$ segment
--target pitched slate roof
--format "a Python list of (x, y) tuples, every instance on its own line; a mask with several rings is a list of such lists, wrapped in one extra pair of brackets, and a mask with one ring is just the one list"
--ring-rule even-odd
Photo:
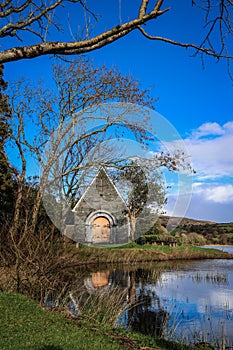
[[(108, 202), (110, 206), (114, 206), (120, 202), (122, 206), (126, 207), (126, 205), (125, 201), (118, 190), (113, 182), (103, 167), (101, 167), (98, 172), (97, 174), (88, 187), (81, 197), (78, 201), (73, 209), (73, 211), (77, 211), (78, 208), (84, 200), (85, 201), (91, 202), (95, 201), (104, 202), (102, 201)], [(111, 208), (107, 208), (110, 210), (111, 212)], [(117, 201), (118, 203), (115, 202)]]

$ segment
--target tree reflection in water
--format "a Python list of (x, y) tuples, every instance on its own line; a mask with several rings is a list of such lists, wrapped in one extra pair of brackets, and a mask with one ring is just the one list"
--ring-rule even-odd
[[(156, 337), (160, 337), (164, 335), (167, 322), (169, 318), (169, 313), (162, 309), (159, 297), (153, 292), (145, 289), (146, 281), (150, 278), (157, 279), (159, 276), (158, 272), (152, 276), (155, 271), (149, 270), (138, 269), (138, 270), (129, 272), (130, 285), (129, 288), (129, 295), (128, 321), (127, 324), (128, 328), (146, 335), (150, 335)], [(136, 289), (136, 284), (141, 286)]]
[(79, 297), (79, 304), (84, 304), (88, 300), (94, 300), (99, 295), (103, 296), (103, 294), (109, 299), (117, 288), (117, 293), (125, 293), (124, 298), (121, 299), (122, 305), (121, 304), (122, 311), (118, 321), (118, 325), (144, 334), (156, 337), (160, 337), (164, 335), (169, 317), (169, 313), (162, 308), (159, 297), (152, 291), (145, 288), (149, 280), (156, 282), (160, 275), (159, 270), (144, 269), (138, 268), (140, 269), (130, 270), (106, 270), (91, 272), (88, 277), (84, 277), (84, 285), (86, 290), (81, 299)]
[(133, 265), (117, 267), (109, 266), (101, 267), (87, 266), (64, 271), (64, 276), (61, 285), (61, 292), (56, 291), (48, 294), (49, 306), (64, 305), (68, 307), (69, 303), (74, 308), (70, 312), (89, 317), (99, 322), (112, 321), (111, 325), (124, 327), (148, 335), (178, 340), (180, 339), (188, 344), (205, 339), (211, 343), (216, 344), (224, 339), (228, 347), (233, 345), (232, 327), (233, 315), (233, 286), (232, 261), (228, 260), (207, 261), (199, 261), (162, 263), (137, 265)]
[(85, 314), (86, 317), (94, 317), (100, 321), (102, 320), (104, 313), (110, 313), (109, 318), (112, 322), (114, 316), (116, 320), (114, 325), (121, 326), (148, 335), (160, 337), (164, 334), (170, 314), (162, 308), (159, 298), (156, 293), (145, 288), (148, 284), (148, 281), (156, 282), (160, 277), (161, 269), (130, 267), (127, 269), (124, 265), (124, 268), (110, 269), (106, 268), (100, 269), (91, 269), (88, 271), (85, 269), (79, 269), (69, 274), (70, 278), (69, 290), (65, 294), (56, 292), (49, 294), (46, 303), (47, 306), (66, 306), (71, 314), (76, 316)]
[(93, 293), (106, 290), (110, 291), (117, 286), (122, 289), (127, 290), (126, 296), (127, 304), (126, 309), (119, 319), (119, 325), (124, 327), (146, 335), (150, 335), (155, 337), (159, 337), (163, 336), (168, 325), (169, 313), (161, 307), (160, 299), (154, 291), (151, 291), (145, 288), (149, 280), (156, 282), (160, 275), (160, 271), (141, 269), (132, 270), (116, 270), (108, 271), (110, 270), (92, 272), (89, 277), (85, 278), (84, 283), (89, 293)]
[[(142, 289), (137, 297), (134, 305), (129, 312), (129, 327), (133, 330), (141, 333), (146, 335), (150, 335), (156, 337), (161, 337), (164, 335), (167, 322), (169, 318), (169, 313), (160, 307), (160, 300), (155, 296), (152, 297), (148, 292), (146, 294)], [(155, 309), (155, 299), (157, 302), (157, 306)], [(151, 308), (153, 304), (153, 311)]]

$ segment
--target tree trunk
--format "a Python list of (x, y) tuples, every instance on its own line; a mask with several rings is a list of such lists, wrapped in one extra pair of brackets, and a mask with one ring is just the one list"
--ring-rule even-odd
[(136, 223), (136, 217), (132, 214), (129, 215), (130, 225), (130, 240), (133, 242), (135, 239)]
[(23, 195), (23, 181), (21, 177), (21, 175), (18, 181), (17, 197), (16, 199), (14, 213), (13, 219), (10, 230), (10, 234), (13, 241), (15, 244), (15, 240), (18, 233), (18, 231), (20, 224), (20, 211), (22, 203)]
[(34, 203), (32, 211), (32, 215), (31, 232), (33, 233), (35, 232), (35, 228), (37, 223), (38, 216), (41, 203), (42, 198), (42, 194), (40, 189), (39, 188), (34, 202)]

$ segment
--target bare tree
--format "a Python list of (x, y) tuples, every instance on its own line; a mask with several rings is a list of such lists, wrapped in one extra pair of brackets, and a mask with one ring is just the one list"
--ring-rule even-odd
[[(53, 288), (53, 276), (64, 265), (65, 261), (62, 257), (67, 247), (60, 244), (54, 245), (61, 239), (59, 234), (46, 215), (42, 205), (42, 193), (46, 185), (51, 185), (64, 179), (65, 186), (78, 186), (73, 176), (79, 172), (87, 163), (82, 164), (83, 159), (90, 149), (94, 147), (103, 139), (103, 135), (115, 124), (122, 123), (137, 137), (143, 137), (143, 131), (134, 123), (126, 120), (125, 116), (120, 114), (112, 118), (107, 114), (98, 125), (92, 128), (95, 115), (85, 117), (83, 113), (87, 108), (102, 102), (113, 101), (137, 102), (143, 105), (153, 107), (153, 102), (148, 91), (140, 88), (139, 83), (128, 76), (123, 76), (115, 69), (109, 69), (105, 67), (95, 68), (90, 61), (80, 59), (72, 64), (64, 63), (54, 66), (54, 88), (47, 89), (42, 83), (35, 86), (24, 80), (16, 82), (10, 86), (9, 106), (12, 116), (8, 126), (12, 129), (6, 142), (6, 147), (1, 150), (8, 166), (14, 174), (14, 190), (15, 199), (13, 217), (2, 225), (0, 231), (0, 239), (1, 243), (0, 252), (0, 268), (4, 265), (4, 273), (12, 277), (11, 287), (18, 291), (29, 292), (41, 287), (44, 294), (48, 281), (51, 288)], [(76, 157), (72, 163), (68, 155), (64, 166), (57, 170), (64, 155), (69, 147), (75, 147), (77, 143)], [(40, 186), (28, 182), (28, 173), (38, 174), (38, 163), (41, 167)], [(72, 192), (68, 187), (67, 200), (72, 202)], [(77, 129), (72, 131), (75, 124)], [(14, 156), (8, 158), (9, 153)], [(50, 144), (51, 148), (46, 145)]]
[[(59, 210), (54, 210), (59, 229), (64, 221), (62, 216), (67, 214), (61, 203), (68, 204), (69, 209), (73, 208), (78, 199), (78, 191), (82, 192), (89, 183), (87, 175), (93, 176), (93, 167), (103, 166), (120, 169), (126, 165), (129, 154), (117, 146), (112, 140), (128, 138), (130, 133), (134, 141), (144, 146), (151, 141), (152, 135), (146, 130), (150, 128), (150, 115), (145, 112), (146, 107), (153, 107), (154, 102), (147, 90), (142, 90), (137, 82), (129, 76), (124, 77), (115, 69), (108, 69), (104, 67), (95, 68), (90, 61), (80, 58), (71, 64), (62, 63), (54, 66), (54, 88), (47, 89), (43, 85), (32, 86), (26, 81), (15, 82), (11, 88), (10, 105), (12, 109), (12, 130), (11, 141), (14, 145), (14, 150), (18, 155), (21, 161), (21, 168), (17, 160), (17, 183), (18, 189), (12, 226), (10, 231), (13, 237), (17, 236), (18, 229), (30, 229), (33, 234), (37, 224), (43, 193), (48, 193), (48, 200), (51, 210), (53, 209), (54, 198), (61, 198)], [(40, 184), (34, 194), (34, 200), (26, 217), (25, 226), (21, 221), (25, 187), (27, 180), (28, 168), (32, 167), (31, 160), (35, 159), (35, 164), (41, 165)], [(156, 170), (162, 167), (176, 171), (183, 166), (187, 169), (187, 165), (180, 154), (159, 153), (155, 155), (151, 165), (149, 159), (146, 169)], [(134, 218), (142, 211), (142, 204), (135, 209)], [(115, 102), (128, 103), (121, 110)], [(144, 168), (146, 160), (142, 160)], [(117, 105), (116, 110), (111, 107)], [(156, 180), (156, 175), (151, 177)], [(149, 198), (151, 203), (154, 198)], [(39, 174), (35, 170), (35, 175)]]
[[(133, 4), (136, 9), (137, 15), (131, 18), (129, 13), (121, 13), (109, 29), (93, 35), (91, 30), (94, 22), (98, 29), (98, 23), (101, 28), (107, 27), (95, 12), (94, 5), (91, 1), (89, 6), (85, 0), (41, 0), (37, 1), (29, 0), (20, 1), (16, 0), (4, 0), (0, 6), (0, 15), (1, 21), (0, 36), (3, 48), (6, 38), (7, 48), (0, 51), (0, 63), (33, 58), (45, 55), (75, 55), (89, 52), (103, 47), (127, 35), (134, 30), (138, 30), (147, 38), (156, 41), (161, 41), (169, 44), (194, 50), (194, 54), (209, 55), (217, 59), (224, 58), (229, 62), (233, 57), (231, 43), (233, 31), (232, 24), (232, 16), (233, 4), (231, 0), (189, 0), (194, 10), (197, 8), (204, 13), (202, 39), (198, 43), (192, 38), (190, 42), (183, 42), (180, 38), (176, 38), (149, 33), (144, 25), (151, 21), (157, 21), (159, 17), (165, 17), (167, 12), (172, 12), (176, 5), (163, 0), (141, 0)], [(69, 19), (68, 11), (76, 13), (80, 21), (80, 13), (83, 13), (83, 22), (74, 24), (76, 28), (82, 27), (81, 33), (73, 33), (70, 21), (65, 22), (66, 15)], [(71, 41), (67, 41), (67, 28), (70, 28)], [(62, 31), (64, 34), (64, 40), (60, 40)], [(16, 46), (18, 41), (20, 45)]]
[[(40, 180), (40, 186), (37, 190), (28, 221), (30, 225), (30, 230), (34, 233), (41, 204), (41, 198), (44, 187), (50, 184), (56, 186), (56, 181), (64, 180), (64, 185), (68, 191), (66, 195), (67, 200), (73, 202), (73, 188), (78, 188), (77, 175), (82, 168), (99, 165), (99, 159), (90, 159), (88, 152), (105, 138), (106, 132), (113, 125), (118, 125), (122, 122), (138, 139), (146, 141), (146, 133), (133, 121), (127, 120), (125, 116), (120, 114), (111, 117), (106, 109), (106, 115), (102, 117), (101, 124), (94, 127), (95, 119), (94, 115), (95, 109), (101, 102), (118, 101), (138, 103), (149, 107), (153, 107), (153, 100), (149, 95), (148, 91), (139, 88), (138, 82), (133, 80), (130, 76), (124, 77), (115, 69), (107, 69), (106, 67), (94, 68), (90, 61), (80, 59), (72, 64), (60, 64), (54, 66), (54, 77), (55, 85), (54, 90), (48, 89), (39, 84), (35, 87), (30, 85), (27, 81), (20, 81), (11, 86), (10, 104), (12, 109), (12, 134), (9, 141), (21, 161), (21, 167), (18, 159), (17, 180), (18, 190), (11, 230), (12, 236), (17, 235), (17, 231), (22, 228), (20, 221), (20, 213), (22, 209), (23, 192), (26, 182), (26, 178), (30, 164), (30, 159), (35, 159), (35, 164), (40, 164), (41, 169)], [(92, 107), (93, 116), (83, 116), (83, 111)], [(67, 151), (68, 155), (62, 167), (58, 169)], [(75, 157), (69, 158), (69, 151), (73, 153), (76, 146)], [(82, 164), (85, 156), (89, 160)], [(49, 147), (45, 147), (50, 139)]]

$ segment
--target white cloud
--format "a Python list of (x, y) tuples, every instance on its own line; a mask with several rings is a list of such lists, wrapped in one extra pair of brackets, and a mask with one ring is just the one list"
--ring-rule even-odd
[[(185, 211), (181, 214), (186, 217), (201, 220), (206, 220), (216, 222), (233, 222), (233, 185), (229, 184), (213, 183), (198, 182), (193, 184), (193, 190), (191, 200)], [(177, 195), (177, 194), (168, 195), (168, 202), (165, 208), (167, 215), (180, 216), (180, 212), (179, 207), (176, 207), (175, 204), (177, 199)], [(180, 199), (181, 204), (183, 199), (186, 200), (185, 196), (181, 194)]]
[(222, 126), (215, 122), (203, 124), (192, 132), (187, 138), (183, 139), (175, 140), (171, 142), (163, 142), (160, 146), (160, 151), (168, 151), (172, 153), (179, 149), (179, 150), (184, 151), (184, 157), (188, 159), (196, 171), (197, 175), (196, 175), (199, 180), (211, 179), (215, 179), (228, 176), (233, 178), (233, 121), (230, 121)]
[[(192, 167), (196, 170), (196, 174), (193, 176), (192, 197), (190, 202), (186, 209), (186, 212), (181, 214), (191, 218), (220, 222), (226, 222), (233, 221), (233, 133), (233, 120), (223, 125), (216, 123), (205, 123), (192, 132), (187, 138), (183, 139), (183, 146), (180, 139), (164, 145), (169, 149), (186, 148), (185, 153), (189, 154)], [(180, 206), (188, 193), (184, 186), (182, 191), (178, 191), (178, 186), (173, 185), (171, 190), (168, 193), (168, 203), (166, 207), (167, 213), (171, 215), (180, 216)], [(177, 199), (179, 199), (179, 205), (177, 205)]]
[(229, 184), (227, 185), (221, 185), (211, 189), (207, 189), (206, 194), (206, 199), (217, 203), (224, 203), (233, 202), (233, 186)]
[(201, 197), (206, 201), (223, 204), (224, 203), (233, 203), (233, 185), (229, 184), (221, 184), (217, 183), (213, 184), (203, 183), (194, 183), (193, 186), (193, 194), (195, 194)]
[[(216, 123), (207, 123), (202, 125), (187, 138), (184, 141), (188, 150), (188, 152), (191, 156), (191, 161), (193, 166), (197, 173), (197, 177), (200, 179), (214, 179), (233, 175), (233, 122), (229, 122), (221, 126)], [(203, 136), (207, 136), (204, 139)]]
[(215, 136), (224, 134), (224, 128), (217, 123), (215, 122), (209, 122), (201, 125), (200, 127), (193, 131), (192, 136), (196, 138), (204, 137), (205, 136), (215, 135), (217, 135)]

